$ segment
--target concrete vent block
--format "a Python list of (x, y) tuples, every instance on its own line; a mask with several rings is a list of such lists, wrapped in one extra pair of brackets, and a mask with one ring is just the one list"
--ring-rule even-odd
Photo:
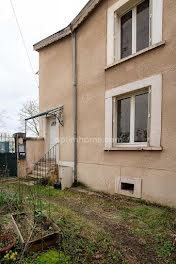
[(129, 196), (135, 198), (141, 198), (142, 194), (142, 179), (140, 178), (130, 178), (117, 176), (116, 178), (115, 187), (115, 192), (119, 194)]

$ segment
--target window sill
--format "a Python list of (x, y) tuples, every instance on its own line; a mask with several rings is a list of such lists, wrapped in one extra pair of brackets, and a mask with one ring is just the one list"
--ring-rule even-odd
[(161, 147), (149, 147), (145, 146), (147, 147), (143, 146), (126, 146), (122, 147), (118, 147), (104, 148), (104, 151), (161, 151), (164, 149), (160, 146)]
[(122, 63), (131, 59), (139, 55), (146, 53), (146, 52), (154, 49), (161, 46), (165, 45), (166, 41), (162, 41), (158, 43), (153, 45), (138, 52), (122, 59), (111, 64), (107, 66), (104, 70), (107, 70), (112, 67)]

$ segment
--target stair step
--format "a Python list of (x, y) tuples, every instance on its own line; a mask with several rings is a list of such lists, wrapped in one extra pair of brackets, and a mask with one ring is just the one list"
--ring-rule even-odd
[(49, 170), (48, 171), (42, 170), (35, 170), (35, 169), (31, 172), (35, 175), (45, 175), (43, 176), (47, 175), (51, 175), (49, 174), (55, 171), (55, 168)]
[(35, 181), (33, 180), (34, 181), (24, 182), (26, 181), (20, 182), (23, 184), (29, 186), (34, 186), (35, 185)]
[(44, 167), (40, 166), (36, 166), (35, 168), (34, 166), (34, 170), (42, 171), (46, 171), (47, 172), (51, 170), (54, 170), (58, 167), (56, 166), (47, 167), (43, 166)]
[[(39, 179), (43, 179), (45, 177), (41, 176), (37, 176), (32, 174), (30, 174), (26, 177), (32, 179), (37, 179), (35, 180)], [(47, 178), (47, 177), (46, 176), (46, 178)]]
[(43, 163), (41, 162), (50, 163), (55, 163), (57, 161), (53, 159), (54, 160), (43, 160), (37, 162), (39, 163)]
[(48, 172), (46, 173), (43, 171), (44, 172), (40, 171), (33, 170), (32, 173), (32, 174), (36, 176), (49, 177), (50, 173)]
[(55, 163), (51, 164), (47, 163), (39, 163), (41, 164), (37, 164), (34, 166), (45, 167), (49, 167), (47, 168), (53, 167), (58, 165)]

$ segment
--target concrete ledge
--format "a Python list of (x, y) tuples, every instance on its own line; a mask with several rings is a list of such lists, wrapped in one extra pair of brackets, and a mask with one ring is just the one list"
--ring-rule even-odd
[(74, 167), (74, 162), (68, 161), (59, 161), (59, 166), (62, 166), (65, 167), (63, 166), (68, 167)]
[(136, 146), (130, 146), (132, 147), (128, 146), (129, 147), (123, 146), (125, 147), (116, 147), (108, 148), (104, 148), (104, 151), (161, 151), (163, 150), (162, 146), (158, 147), (152, 147)]
[(126, 57), (113, 63), (114, 64), (107, 65), (104, 70), (107, 70), (114, 66), (115, 66), (131, 59), (135, 57), (145, 53), (158, 47), (165, 45), (166, 41), (162, 41), (158, 43), (144, 49), (138, 52), (136, 52), (136, 53)]

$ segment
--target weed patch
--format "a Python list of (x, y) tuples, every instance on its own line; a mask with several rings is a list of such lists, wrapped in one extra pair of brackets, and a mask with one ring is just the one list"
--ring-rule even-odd
[(22, 199), (17, 193), (13, 193), (2, 190), (0, 190), (0, 206), (1, 214), (6, 213), (17, 211), (21, 210), (23, 205), (23, 203)]
[[(103, 193), (94, 193), (89, 190), (82, 190), (74, 188), (69, 190), (59, 191), (42, 186), (38, 186), (39, 202), (44, 214), (48, 215), (48, 203), (50, 203), (51, 216), (60, 228), (62, 233), (62, 243), (58, 244), (54, 249), (37, 254), (30, 254), (26, 252), (23, 263), (26, 264), (37, 264), (52, 263), (77, 264), (81, 263), (88, 264), (139, 264), (150, 263), (161, 264), (168, 263), (168, 257), (172, 246), (174, 229), (173, 222), (176, 217), (175, 210), (168, 207), (159, 206), (146, 201), (142, 201), (115, 195), (113, 196)], [(7, 197), (3, 195), (0, 204), (0, 210), (8, 204), (18, 210), (21, 205), (17, 194), (18, 187), (17, 183), (4, 187), (3, 191)], [(28, 205), (31, 207), (36, 203), (31, 194), (35, 192), (35, 186), (23, 186), (24, 207)], [(169, 263), (172, 264), (176, 263), (173, 255)], [(0, 221), (5, 225), (5, 218)]]

